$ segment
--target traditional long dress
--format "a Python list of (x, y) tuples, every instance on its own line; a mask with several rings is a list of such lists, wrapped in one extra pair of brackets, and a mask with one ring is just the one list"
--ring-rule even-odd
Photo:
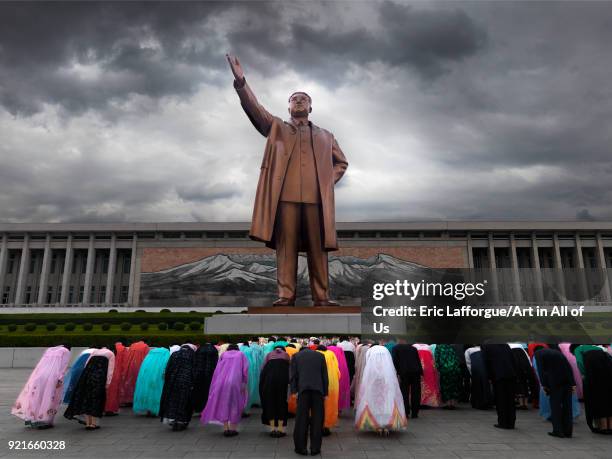
[(384, 429), (393, 430), (401, 430), (407, 426), (407, 420), (403, 400), (391, 354), (385, 347), (377, 345), (371, 347), (367, 354), (362, 382), (359, 387), (359, 392), (356, 396), (355, 405), (355, 426), (359, 431)]
[(187, 345), (183, 345), (179, 350), (170, 355), (164, 376), (164, 382), (160, 404), (159, 415), (161, 421), (173, 426), (187, 426), (189, 423), (193, 414), (193, 409), (192, 392), (194, 381), (194, 366), (195, 352), (193, 348)]
[(208, 399), (210, 387), (214, 371), (218, 361), (218, 352), (214, 345), (207, 343), (197, 349), (195, 356), (194, 371), (193, 404), (195, 413), (201, 413), (205, 406)]
[(435, 349), (435, 365), (439, 374), (440, 382), (440, 388), (442, 401), (458, 400), (460, 395), (462, 374), (460, 366), (460, 362), (453, 346), (448, 344), (438, 344)]
[(340, 372), (338, 409), (340, 410), (350, 409), (351, 404), (350, 383), (350, 376), (346, 359), (344, 352), (341, 348), (334, 346), (328, 346), (327, 349), (333, 352), (337, 359)]
[(351, 384), (351, 391), (355, 398), (359, 391), (359, 387), (361, 383), (363, 369), (365, 365), (366, 358), (369, 346), (365, 344), (360, 344), (356, 350), (356, 356), (355, 375)]
[(103, 416), (106, 397), (106, 388), (110, 381), (108, 378), (110, 366), (110, 359), (102, 355), (94, 355), (92, 353), (80, 377), (72, 395), (70, 402), (64, 414), (67, 419), (74, 419), (78, 416), (87, 415), (99, 418)]
[[(288, 403), (288, 412), (291, 414), (295, 415), (297, 412), (297, 393), (293, 394), (289, 394)], [(286, 347), (286, 351), (290, 358), (290, 359), (300, 350), (296, 347), (288, 347), (290, 346)], [(293, 343), (294, 345), (297, 343)]]
[(536, 352), (536, 348), (542, 347), (545, 348), (549, 348), (548, 344), (541, 342), (532, 342), (528, 344), (528, 353), (529, 357), (533, 362), (534, 353)]
[(439, 407), (441, 404), (441, 398), (439, 382), (439, 376), (435, 366), (433, 355), (428, 345), (424, 344), (413, 344), (417, 349), (423, 370), (423, 376), (421, 380), (421, 405), (432, 407)]
[(594, 420), (596, 419), (612, 417), (612, 357), (600, 348), (587, 351), (582, 354), (584, 370), (584, 393), (585, 415), (587, 424), (591, 430), (595, 430)]
[(509, 343), (512, 353), (517, 375), (515, 389), (516, 397), (522, 397), (527, 398), (531, 395), (532, 398), (536, 396), (535, 392), (537, 385), (532, 364), (527, 353), (520, 343)]
[[(535, 365), (535, 360), (534, 355), (537, 348), (549, 348), (548, 344), (540, 342), (532, 342), (528, 344), (528, 353), (531, 363), (534, 368), (535, 378), (536, 383), (533, 391), (539, 395), (533, 398), (533, 408), (539, 408), (540, 400), (540, 396), (543, 392), (540, 386), (539, 379), (537, 376), (537, 369)], [(544, 411), (548, 410), (545, 406)]]
[(222, 354), (226, 352), (228, 348), (231, 343), (225, 343), (218, 346), (218, 354), (220, 358)]
[(253, 343), (240, 346), (240, 351), (244, 353), (249, 363), (248, 386), (248, 397), (246, 409), (250, 408), (254, 405), (261, 405), (259, 388), (260, 374), (264, 357), (263, 349), (258, 344)]
[(576, 385), (576, 394), (578, 399), (583, 399), (583, 385), (582, 376), (578, 368), (576, 358), (574, 354), (570, 351), (571, 343), (560, 343), (558, 347), (568, 361), (572, 369), (573, 374)]
[(268, 354), (270, 352), (275, 348), (279, 346), (286, 347), (288, 343), (286, 341), (282, 340), (277, 340), (279, 341), (271, 341), (262, 346), (262, 348), (264, 356)]
[(338, 408), (340, 384), (340, 380), (341, 376), (336, 355), (331, 351), (327, 350), (323, 351), (320, 350), (316, 352), (322, 353), (325, 358), (328, 375), (328, 395), (325, 399), (324, 406), (324, 428), (330, 429), (336, 426), (338, 419)]
[(135, 388), (133, 403), (133, 412), (140, 414), (150, 414), (156, 416), (159, 414), (160, 403), (164, 384), (164, 375), (168, 361), (170, 357), (170, 351), (166, 348), (153, 348), (149, 352), (141, 364)]
[(88, 348), (82, 352), (73, 364), (70, 369), (65, 378), (64, 384), (63, 399), (63, 403), (68, 404), (70, 401), (73, 392), (83, 371), (91, 353), (96, 349), (94, 348)]
[(211, 423), (223, 424), (228, 423), (236, 425), (240, 422), (242, 413), (246, 406), (248, 398), (247, 388), (249, 363), (246, 357), (241, 351), (229, 350), (222, 354), (215, 369), (206, 406), (201, 415), (202, 424)]
[(141, 365), (149, 350), (149, 346), (141, 340), (129, 346), (125, 360), (120, 391), (120, 403), (123, 404), (128, 405), (132, 404), (136, 382)]
[(582, 378), (586, 377), (585, 376), (584, 358), (584, 354), (592, 350), (603, 350), (599, 347), (594, 345), (590, 345), (580, 345), (574, 349), (574, 353), (576, 360), (577, 366), (581, 374)]
[(123, 378), (127, 353), (127, 348), (120, 342), (115, 343), (115, 366), (111, 383), (107, 389), (107, 394), (105, 406), (105, 412), (109, 413), (118, 413), (120, 405), (120, 392), (123, 380)]
[(337, 344), (342, 349), (345, 355), (345, 359), (347, 363), (347, 367), (349, 372), (349, 378), (351, 385), (355, 374), (355, 345), (348, 341), (343, 341)]
[(65, 346), (55, 346), (47, 349), (31, 374), (12, 408), (10, 413), (24, 420), (26, 425), (33, 427), (40, 427), (52, 425), (59, 406), (62, 400), (62, 390), (64, 377), (67, 371), (70, 358), (70, 352)]
[(280, 425), (287, 426), (288, 407), (289, 363), (289, 355), (284, 351), (277, 348), (267, 355), (267, 361), (261, 369), (259, 385), (259, 389), (262, 411), (261, 419), (263, 424), (269, 425), (272, 421), (277, 428)]

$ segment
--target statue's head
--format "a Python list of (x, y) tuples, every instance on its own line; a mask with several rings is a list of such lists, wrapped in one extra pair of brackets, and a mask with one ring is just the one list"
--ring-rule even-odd
[(311, 98), (308, 94), (304, 92), (298, 91), (291, 94), (288, 100), (289, 104), (288, 110), (291, 116), (307, 117), (312, 110), (312, 102)]

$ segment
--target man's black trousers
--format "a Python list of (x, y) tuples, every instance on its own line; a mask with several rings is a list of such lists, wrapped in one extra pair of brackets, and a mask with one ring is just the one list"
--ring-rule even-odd
[(495, 401), (498, 418), (498, 424), (505, 428), (514, 428), (516, 417), (515, 394), (515, 383), (514, 379), (503, 379), (494, 382)]
[(316, 453), (320, 452), (322, 440), (322, 432), (324, 420), (324, 400), (323, 396), (319, 391), (305, 390), (298, 395), (296, 416), (293, 436), (295, 449), (299, 451), (305, 451), (307, 446), (307, 441), (308, 433), (310, 433), (310, 451)]
[(561, 386), (559, 387), (551, 387), (549, 392), (551, 411), (551, 419), (553, 427), (553, 432), (571, 437), (573, 428), (572, 409), (572, 394), (571, 387), (567, 386)]
[(421, 375), (413, 373), (400, 376), (400, 388), (404, 402), (405, 414), (408, 417), (410, 413), (414, 417), (418, 416), (421, 399)]

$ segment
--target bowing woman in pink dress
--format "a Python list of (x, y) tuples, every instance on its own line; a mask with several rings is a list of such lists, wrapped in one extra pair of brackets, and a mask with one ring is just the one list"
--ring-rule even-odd
[(63, 346), (55, 346), (47, 349), (34, 369), (12, 408), (10, 413), (24, 420), (26, 425), (38, 429), (45, 429), (53, 427), (54, 419), (62, 399), (63, 380), (67, 370), (70, 357), (70, 350)]

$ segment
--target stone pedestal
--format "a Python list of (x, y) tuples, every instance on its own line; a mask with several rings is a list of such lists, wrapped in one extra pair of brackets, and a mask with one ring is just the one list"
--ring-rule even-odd
[(320, 335), (356, 335), (361, 334), (361, 322), (360, 307), (322, 307), (318, 308), (306, 307), (290, 307), (250, 308), (246, 314), (216, 314), (206, 319), (204, 329), (206, 334), (243, 334), (261, 336), (273, 334)]

